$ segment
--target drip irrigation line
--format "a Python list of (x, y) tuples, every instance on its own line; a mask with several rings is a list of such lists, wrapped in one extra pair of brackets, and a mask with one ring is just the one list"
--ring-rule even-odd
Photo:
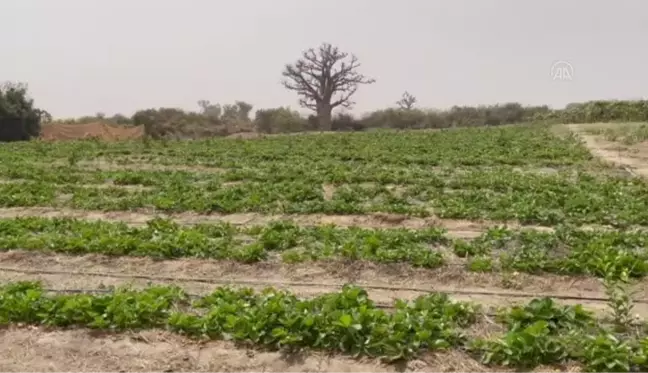
[[(149, 275), (78, 271), (35, 270), (7, 267), (0, 267), (0, 271), (30, 274), (100, 277), (131, 279), (165, 282), (189, 282), (219, 285), (233, 285), (291, 287), (317, 287), (342, 288), (345, 283), (327, 283), (259, 280), (227, 280), (212, 278), (155, 276)], [(608, 302), (610, 298), (602, 297), (556, 294), (543, 294), (524, 292), (490, 291), (486, 290), (467, 290), (442, 288), (428, 288), (363, 284), (361, 283), (357, 285), (369, 290), (406, 291), (429, 294), (437, 292), (461, 295), (475, 295), (517, 298), (528, 298), (549, 297), (554, 299), (596, 302)], [(648, 299), (634, 299), (634, 303), (648, 304)]]
[[(42, 291), (46, 292), (58, 294), (113, 294), (115, 290), (107, 289), (59, 289), (43, 288)], [(378, 302), (374, 302), (375, 308), (386, 309), (394, 309), (395, 307), (391, 305), (384, 303)], [(185, 293), (187, 297), (194, 299), (200, 299), (205, 297), (207, 295), (202, 295), (190, 293)], [(489, 316), (488, 314), (485, 315)]]

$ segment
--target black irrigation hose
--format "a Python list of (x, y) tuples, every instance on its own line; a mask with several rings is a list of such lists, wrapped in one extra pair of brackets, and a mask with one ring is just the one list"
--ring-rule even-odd
[[(61, 275), (103, 277), (130, 279), (139, 279), (152, 281), (171, 282), (190, 282), (220, 285), (276, 286), (311, 287), (315, 286), (319, 287), (342, 288), (344, 284), (340, 284), (305, 282), (271, 281), (253, 280), (224, 280), (212, 278), (188, 277), (175, 277), (97, 272), (73, 271), (34, 270), (6, 267), (0, 267), (0, 271), (30, 274)], [(541, 294), (533, 293), (494, 291), (478, 291), (454, 289), (450, 290), (446, 289), (442, 289), (392, 286), (380, 285), (358, 284), (362, 287), (366, 289), (396, 291), (406, 291), (424, 293), (444, 292), (449, 294), (472, 295), (519, 298), (527, 298), (548, 297), (556, 299), (581, 301), (600, 302), (608, 303), (609, 299), (604, 297), (589, 297), (553, 294)], [(648, 304), (648, 299), (634, 299), (634, 303)]]

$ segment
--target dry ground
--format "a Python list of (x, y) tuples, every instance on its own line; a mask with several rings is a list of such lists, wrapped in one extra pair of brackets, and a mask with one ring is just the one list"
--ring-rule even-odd
[(130, 126), (114, 125), (97, 122), (98, 123), (76, 124), (57, 124), (43, 125), (40, 138), (44, 140), (52, 141), (67, 140), (72, 140), (90, 138), (98, 138), (107, 141), (112, 141), (134, 139), (140, 138), (144, 135), (144, 130), (143, 126)]
[[(285, 289), (302, 296), (309, 297), (338, 290), (346, 283), (353, 283), (365, 287), (374, 301), (382, 306), (390, 307), (394, 299), (411, 299), (429, 292), (443, 292), (451, 294), (454, 300), (478, 302), (488, 309), (522, 303), (541, 296), (548, 296), (560, 299), (566, 304), (583, 304), (592, 310), (604, 312), (607, 308), (605, 290), (600, 281), (590, 277), (579, 278), (553, 275), (538, 276), (519, 273), (512, 274), (468, 272), (461, 263), (452, 263), (434, 270), (416, 269), (404, 264), (380, 264), (358, 261), (324, 261), (287, 265), (278, 260), (246, 265), (225, 261), (190, 259), (160, 261), (147, 258), (121, 257), (109, 257), (96, 255), (72, 256), (16, 251), (0, 253), (0, 283), (25, 280), (41, 280), (49, 290), (93, 290), (128, 284), (137, 287), (143, 287), (149, 284), (175, 284), (196, 295), (205, 295), (218, 286), (229, 285), (261, 289), (268, 286)], [(636, 313), (648, 318), (648, 300), (637, 299)], [(635, 288), (640, 294), (645, 294), (648, 289), (648, 282), (639, 282)]]
[(92, 220), (101, 220), (126, 223), (133, 226), (141, 226), (155, 217), (171, 218), (178, 223), (184, 225), (205, 224), (223, 222), (238, 226), (248, 226), (263, 225), (275, 221), (289, 219), (303, 226), (312, 226), (334, 224), (340, 227), (356, 227), (380, 229), (395, 228), (420, 229), (428, 227), (438, 227), (446, 229), (449, 235), (456, 238), (474, 238), (490, 227), (506, 225), (511, 228), (517, 228), (521, 227), (549, 232), (553, 229), (548, 227), (529, 225), (522, 225), (516, 222), (507, 222), (477, 221), (453, 219), (441, 219), (434, 217), (424, 218), (408, 217), (404, 215), (381, 213), (377, 213), (369, 215), (331, 215), (319, 214), (297, 215), (267, 215), (255, 213), (213, 214), (206, 215), (189, 212), (173, 214), (164, 214), (145, 211), (117, 211), (107, 212), (45, 207), (17, 207), (13, 208), (0, 208), (0, 218), (31, 217), (44, 217), (48, 218), (63, 217)]
[(590, 134), (589, 130), (599, 128), (605, 128), (611, 126), (619, 126), (619, 124), (610, 124), (606, 125), (596, 124), (588, 124), (580, 125), (572, 124), (567, 126), (572, 131), (581, 137), (594, 156), (617, 167), (620, 167), (637, 176), (648, 177), (648, 143), (645, 142), (632, 145), (626, 145), (616, 142), (606, 140), (603, 136)]
[[(293, 355), (243, 348), (228, 342), (217, 341), (201, 343), (161, 331), (148, 331), (121, 335), (99, 334), (84, 330), (49, 331), (38, 328), (12, 328), (0, 332), (0, 371), (81, 372), (94, 371), (137, 372), (212, 372), (216, 371), (239, 372), (388, 372), (471, 371), (480, 372), (495, 371), (482, 366), (460, 352), (455, 351), (428, 355), (402, 365), (386, 365), (374, 360), (327, 355), (315, 352)], [(543, 371), (540, 366), (536, 371)]]

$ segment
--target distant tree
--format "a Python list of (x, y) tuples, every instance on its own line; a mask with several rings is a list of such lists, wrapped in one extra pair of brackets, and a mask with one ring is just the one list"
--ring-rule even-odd
[(171, 122), (176, 122), (187, 117), (187, 113), (181, 109), (173, 108), (161, 108), (157, 109), (151, 108), (152, 109), (139, 110), (132, 116), (131, 120), (135, 126), (143, 125), (147, 131), (154, 126)]
[(213, 120), (220, 121), (234, 121), (251, 122), (250, 115), (253, 108), (253, 105), (243, 101), (237, 101), (233, 104), (226, 104), (222, 106), (219, 104), (211, 104), (209, 100), (201, 100), (197, 102), (201, 109), (201, 113)]
[(43, 124), (47, 124), (52, 122), (53, 120), (52, 115), (48, 112), (45, 110), (40, 109), (36, 109), (38, 115), (40, 119), (40, 123)]
[(413, 109), (414, 105), (417, 101), (416, 97), (415, 97), (406, 91), (406, 92), (403, 93), (402, 98), (398, 101), (396, 103), (400, 108), (405, 110), (409, 110)]
[(201, 100), (197, 102), (201, 109), (201, 113), (205, 116), (214, 121), (220, 121), (221, 116), (223, 111), (221, 106), (218, 104), (213, 104), (208, 100)]
[(243, 101), (236, 101), (235, 104), (238, 108), (237, 112), (238, 116), (238, 119), (242, 121), (250, 121), (250, 114), (253, 108), (253, 105)]
[(337, 131), (358, 131), (363, 130), (362, 123), (354, 118), (350, 113), (337, 113), (332, 120), (332, 130)]
[(242, 101), (238, 101), (234, 104), (226, 104), (222, 106), (222, 115), (221, 117), (222, 121), (231, 123), (234, 122), (246, 122), (250, 121), (249, 115), (252, 109), (252, 105)]
[(361, 84), (371, 84), (376, 81), (357, 72), (360, 65), (356, 56), (350, 55), (327, 43), (323, 43), (317, 50), (312, 48), (302, 53), (302, 57), (293, 64), (287, 64), (282, 74), (284, 78), (283, 83), (284, 87), (297, 93), (300, 97), (299, 104), (303, 107), (313, 110), (317, 114), (320, 130), (330, 130), (332, 122), (332, 110), (337, 107), (351, 108), (354, 103), (351, 98), (356, 92)]
[(122, 125), (131, 124), (131, 120), (127, 117), (122, 114), (116, 113), (118, 114), (115, 114), (111, 117), (107, 118), (108, 121), (112, 123)]
[(278, 107), (280, 108), (262, 109), (256, 111), (255, 120), (255, 127), (257, 132), (270, 134), (273, 133), (300, 132), (308, 129), (308, 123), (298, 112), (286, 107)]
[(41, 121), (46, 120), (51, 120), (51, 116), (48, 112), (34, 107), (34, 101), (28, 96), (26, 84), (18, 83), (6, 83), (0, 86), (0, 141), (8, 141), (27, 140), (40, 135)]

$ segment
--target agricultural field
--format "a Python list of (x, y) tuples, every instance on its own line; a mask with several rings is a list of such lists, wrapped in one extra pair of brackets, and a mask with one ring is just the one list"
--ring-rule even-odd
[(219, 139), (181, 142), (136, 140), (111, 143), (98, 141), (9, 143), (0, 145), (0, 323), (9, 326), (2, 331), (1, 370), (272, 371), (451, 371), (554, 370), (621, 371), (648, 370), (648, 185), (636, 160), (631, 164), (610, 157), (600, 145), (612, 136), (592, 127), (526, 125), (429, 131), (389, 131), (271, 136), (255, 139)]

